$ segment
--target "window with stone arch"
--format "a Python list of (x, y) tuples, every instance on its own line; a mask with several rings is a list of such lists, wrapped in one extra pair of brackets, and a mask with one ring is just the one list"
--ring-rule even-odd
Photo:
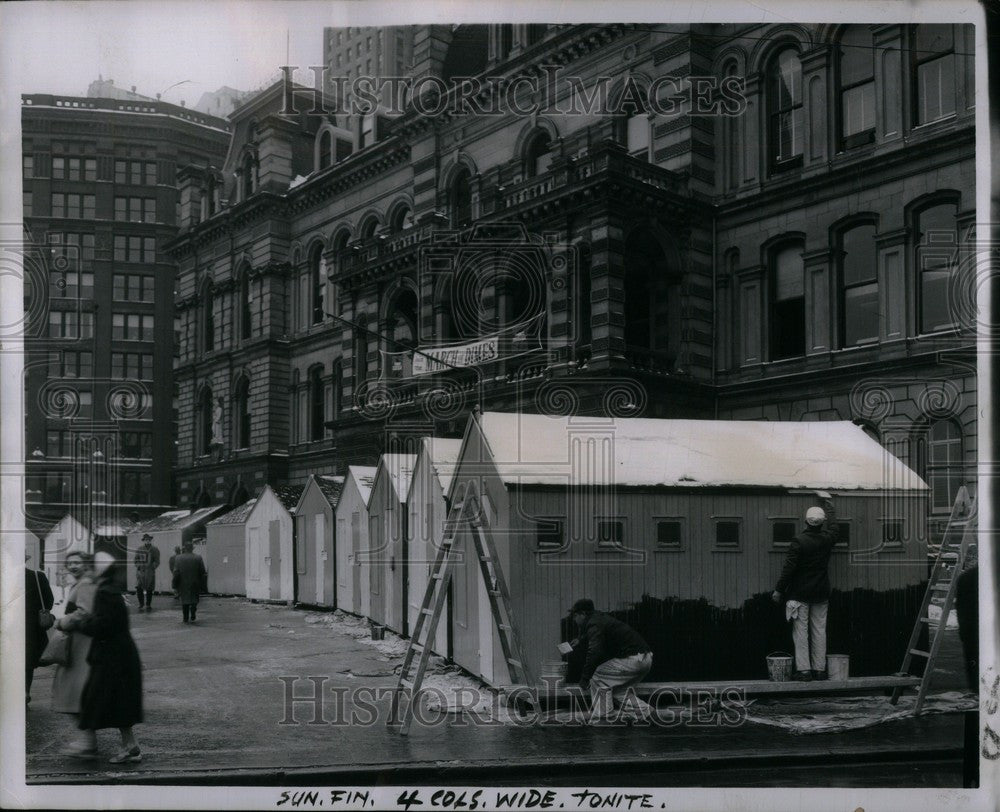
[(548, 132), (541, 131), (534, 134), (529, 140), (526, 147), (524, 157), (524, 171), (525, 177), (534, 177), (547, 172), (554, 156), (552, 150), (552, 140)]
[(386, 316), (386, 333), (389, 339), (386, 349), (392, 367), (387, 371), (392, 378), (408, 378), (412, 376), (412, 354), (405, 351), (416, 348), (418, 335), (418, 305), (417, 296), (412, 288), (404, 286), (394, 295)]
[(768, 316), (769, 334), (769, 357), (771, 361), (804, 356), (806, 349), (805, 275), (802, 255), (804, 248), (801, 239), (789, 239), (781, 242), (769, 250), (769, 276), (768, 280), (769, 302)]
[(246, 449), (250, 448), (251, 434), (250, 381), (243, 375), (238, 382), (234, 390), (233, 403), (232, 429), (235, 449)]
[(917, 438), (917, 467), (931, 489), (931, 506), (934, 513), (945, 514), (951, 511), (959, 489), (965, 483), (964, 438), (961, 425), (954, 418), (940, 418), (930, 422)]
[(838, 43), (839, 120), (841, 149), (849, 149), (875, 141), (875, 51), (873, 33), (869, 25), (847, 25)]
[(311, 247), (308, 256), (308, 265), (311, 324), (315, 325), (321, 323), (325, 317), (326, 295), (325, 295), (328, 272), (322, 243), (318, 242)]
[(455, 174), (449, 187), (448, 200), (451, 217), (451, 223), (453, 227), (460, 228), (471, 224), (472, 218), (472, 178), (470, 170), (466, 167), (462, 167)]
[(947, 330), (956, 326), (956, 318), (951, 306), (950, 284), (958, 265), (959, 238), (957, 221), (958, 209), (957, 199), (950, 197), (932, 201), (919, 209), (913, 218), (914, 250), (919, 332), (925, 334)]
[(649, 161), (652, 143), (651, 132), (650, 108), (647, 89), (643, 83), (630, 76), (622, 87), (621, 96), (616, 106), (615, 139), (625, 147), (629, 154), (642, 160)]
[(334, 362), (332, 367), (331, 406), (331, 419), (336, 420), (340, 417), (343, 407), (343, 362), (339, 359)]
[(195, 452), (197, 456), (204, 456), (209, 454), (212, 448), (213, 410), (214, 405), (211, 387), (206, 386), (201, 389), (196, 406), (196, 433)]
[(393, 212), (390, 224), (390, 228), (393, 233), (397, 233), (411, 229), (414, 225), (412, 208), (407, 204), (399, 204)]
[(625, 341), (627, 351), (643, 353), (653, 352), (669, 363), (676, 360), (679, 350), (681, 331), (681, 272), (677, 252), (666, 246), (651, 229), (644, 227), (632, 233), (626, 240), (624, 279)]
[(236, 291), (239, 303), (238, 313), (239, 311), (239, 334), (242, 341), (251, 338), (253, 331), (252, 306), (253, 298), (249, 266), (244, 266), (239, 276)]
[(877, 226), (873, 216), (854, 223), (839, 232), (836, 247), (840, 347), (845, 348), (876, 341), (879, 337), (880, 321), (876, 236)]
[(325, 408), (326, 404), (325, 393), (325, 383), (323, 379), (323, 369), (321, 365), (316, 365), (309, 370), (308, 375), (309, 399), (309, 440), (316, 441), (323, 439), (325, 432), (325, 423), (326, 417)]
[(210, 352), (216, 349), (216, 329), (214, 312), (215, 298), (213, 281), (207, 277), (202, 284), (201, 295), (202, 317), (201, 321), (202, 347), (202, 352)]
[(772, 172), (801, 165), (804, 147), (803, 135), (804, 121), (802, 87), (802, 73), (798, 50), (794, 45), (782, 49), (772, 57), (768, 65), (766, 91), (767, 95), (769, 156)]

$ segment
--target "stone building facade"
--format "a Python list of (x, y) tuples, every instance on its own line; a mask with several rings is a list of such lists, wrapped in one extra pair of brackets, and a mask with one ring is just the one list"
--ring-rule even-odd
[(314, 92), (276, 84), (233, 113), (230, 154), (221, 175), (196, 169), (181, 173), (180, 235), (169, 248), (177, 263), (178, 494), (182, 504), (236, 503), (269, 483), (304, 482), (308, 474), (344, 473), (348, 464), (374, 464), (381, 451), (402, 450), (419, 434), (458, 436), (472, 408), (631, 416), (857, 420), (933, 481), (935, 510), (943, 512), (976, 458), (972, 268), (964, 245), (973, 227), (975, 178), (972, 30), (969, 26), (677, 25), (538, 26), (418, 26), (412, 33), (413, 94), (404, 109), (318, 111)]

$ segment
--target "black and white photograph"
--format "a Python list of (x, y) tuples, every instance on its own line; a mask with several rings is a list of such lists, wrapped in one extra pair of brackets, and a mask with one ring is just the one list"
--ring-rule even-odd
[(1000, 149), (1000, 9), (990, 2), (442, 3), (244, 0), (100, 2), (52, 1), (0, 5), (0, 187), (1, 805), (5, 808), (436, 810), (994, 810), (1000, 802), (1000, 652), (996, 521), (1000, 186), (990, 157)]

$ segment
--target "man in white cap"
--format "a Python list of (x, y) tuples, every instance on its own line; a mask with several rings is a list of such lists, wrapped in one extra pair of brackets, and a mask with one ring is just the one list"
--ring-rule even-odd
[(825, 507), (810, 507), (805, 515), (806, 529), (790, 542), (783, 570), (771, 598), (777, 603), (785, 599), (786, 619), (793, 621), (793, 634), (796, 662), (795, 681), (826, 680), (826, 627), (828, 604), (831, 589), (828, 571), (829, 557), (838, 538), (838, 524), (834, 521), (832, 500), (825, 494)]

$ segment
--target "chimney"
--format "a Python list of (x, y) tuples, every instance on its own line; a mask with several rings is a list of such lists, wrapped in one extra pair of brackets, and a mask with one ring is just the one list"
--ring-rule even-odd
[[(259, 125), (257, 144), (258, 174), (259, 190), (286, 191), (294, 176), (292, 164), (295, 140), (312, 141), (308, 135), (304, 136), (296, 122), (279, 116), (270, 116)], [(301, 146), (308, 148), (304, 142)]]
[(179, 216), (178, 225), (180, 229), (186, 229), (201, 221), (201, 192), (206, 180), (205, 174), (207, 170), (201, 167), (190, 165), (179, 170), (177, 174), (177, 185), (179, 197)]
[(131, 87), (131, 91), (132, 93), (136, 93), (136, 86), (134, 85), (132, 86)]

